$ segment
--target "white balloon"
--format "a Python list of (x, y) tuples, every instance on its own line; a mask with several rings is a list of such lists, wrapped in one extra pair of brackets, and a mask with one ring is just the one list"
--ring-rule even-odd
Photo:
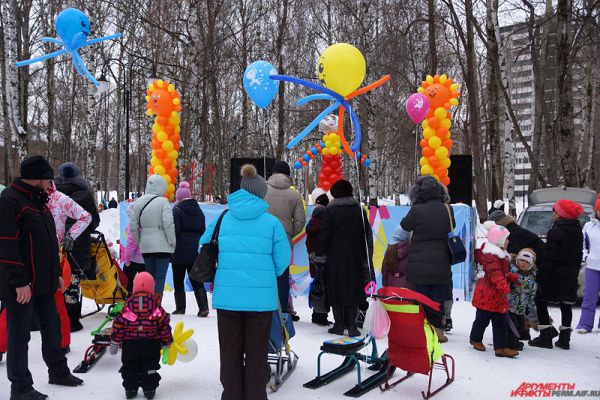
[(198, 346), (196, 342), (192, 339), (190, 338), (183, 343), (183, 346), (187, 348), (188, 352), (186, 355), (180, 354), (178, 354), (177, 361), (179, 361), (185, 363), (190, 362), (195, 359), (198, 353)]
[(322, 188), (316, 187), (311, 194), (312, 204), (314, 204), (316, 200), (320, 195), (325, 193), (325, 192)]

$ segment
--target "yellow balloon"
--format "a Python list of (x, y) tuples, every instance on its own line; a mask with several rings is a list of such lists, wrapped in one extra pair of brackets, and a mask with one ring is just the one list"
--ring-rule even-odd
[(429, 123), (427, 119), (424, 119), (421, 124), (422, 128), (425, 129), (429, 127)]
[(448, 157), (449, 153), (448, 149), (446, 147), (440, 146), (435, 150), (435, 154), (438, 159), (442, 160)]
[(162, 143), (163, 142), (165, 142), (168, 138), (168, 134), (163, 130), (161, 130), (157, 132), (157, 140)]
[(317, 71), (319, 79), (322, 85), (344, 96), (349, 94), (358, 88), (362, 83), (365, 77), (366, 71), (366, 64), (363, 54), (355, 47), (346, 43), (337, 43), (327, 48), (320, 56), (317, 63)]
[(152, 125), (152, 130), (153, 132), (157, 132), (163, 128), (159, 125), (155, 123), (155, 124)]
[(422, 166), (428, 165), (429, 162), (427, 157), (421, 157), (419, 161), (421, 167)]
[(161, 164), (161, 160), (157, 159), (159, 158), (153, 157), (151, 159), (151, 165), (155, 167)]
[(441, 160), (440, 161), (440, 165), (444, 167), (445, 168), (449, 168), (451, 166), (451, 162), (450, 158), (446, 158)]
[(167, 157), (172, 160), (174, 161), (175, 160), (178, 158), (178, 152), (176, 150), (172, 150), (168, 152)]
[(428, 141), (430, 147), (435, 150), (441, 146), (442, 141), (439, 137), (435, 136), (432, 136)]
[(164, 175), (163, 177), (167, 183), (168, 184), (172, 183), (171, 181), (171, 177), (168, 175)]
[(433, 175), (434, 173), (434, 169), (430, 165), (426, 165), (421, 167), (421, 175)]
[(324, 155), (330, 155), (330, 150), (327, 148), (323, 148), (322, 153)]
[(451, 120), (445, 118), (441, 120), (440, 123), (441, 126), (446, 129), (450, 129), (452, 125)]
[(173, 142), (169, 140), (166, 140), (166, 141), (162, 143), (162, 149), (166, 151), (167, 152), (171, 152), (169, 151), (173, 150), (174, 146)]
[(166, 171), (165, 167), (161, 165), (156, 165), (154, 169), (155, 174), (157, 174), (163, 176), (166, 172)]
[(435, 136), (435, 130), (429, 127), (427, 128), (425, 128), (423, 132), (423, 135), (425, 139), (429, 139), (434, 136)]
[(441, 120), (445, 118), (446, 118), (447, 112), (443, 107), (438, 107), (435, 111), (434, 113), (435, 117)]

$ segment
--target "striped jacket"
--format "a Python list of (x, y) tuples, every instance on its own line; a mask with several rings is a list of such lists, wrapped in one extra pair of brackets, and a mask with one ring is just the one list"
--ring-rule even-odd
[(113, 322), (111, 341), (118, 343), (128, 340), (159, 340), (163, 346), (169, 346), (173, 341), (170, 324), (170, 316), (159, 304), (155, 297), (146, 293), (140, 292), (132, 295), (127, 301), (122, 313), (117, 316)]

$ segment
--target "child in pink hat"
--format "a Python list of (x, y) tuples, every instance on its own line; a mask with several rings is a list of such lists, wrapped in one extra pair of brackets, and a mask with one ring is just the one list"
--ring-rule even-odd
[(484, 333), (488, 325), (492, 321), (494, 350), (497, 357), (516, 357), (519, 352), (509, 348), (507, 333), (507, 314), (509, 306), (510, 288), (509, 283), (515, 282), (517, 278), (514, 273), (509, 272), (510, 262), (510, 256), (506, 251), (509, 233), (507, 228), (494, 224), (489, 230), (487, 236), (488, 241), (476, 253), (476, 262), (483, 266), (484, 276), (477, 281), (472, 303), (477, 308), (476, 317), (470, 335), (470, 343), (476, 350), (485, 351), (485, 347), (482, 342)]

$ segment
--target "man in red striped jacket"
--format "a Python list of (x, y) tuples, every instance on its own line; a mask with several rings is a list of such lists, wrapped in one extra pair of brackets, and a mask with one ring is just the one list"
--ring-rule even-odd
[(84, 382), (70, 373), (66, 359), (60, 347), (61, 337), (59, 319), (54, 298), (55, 291), (64, 284), (59, 272), (58, 242), (53, 218), (47, 206), (48, 198), (47, 190), (53, 178), (53, 171), (47, 160), (40, 156), (25, 158), (21, 164), (21, 177), (14, 180), (8, 188), (3, 191), (0, 200), (0, 297), (6, 304), (8, 336), (7, 371), (8, 378), (11, 382), (11, 400), (40, 400), (48, 398), (34, 389), (32, 376), (28, 368), (28, 343), (30, 339), (30, 326), (34, 312), (39, 320), (42, 339), (42, 353), (49, 370), (49, 383), (64, 386), (79, 386)]

